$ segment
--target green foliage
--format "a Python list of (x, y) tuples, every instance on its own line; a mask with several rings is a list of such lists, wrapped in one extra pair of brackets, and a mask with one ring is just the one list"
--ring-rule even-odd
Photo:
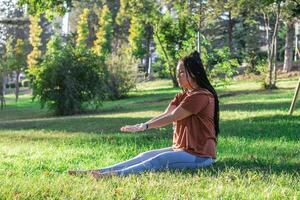
[(127, 96), (128, 92), (135, 87), (136, 80), (137, 76), (137, 72), (138, 64), (136, 59), (129, 55), (124, 53), (126, 47), (122, 47), (118, 49), (116, 53), (111, 54), (108, 58), (106, 62), (108, 68), (109, 74), (109, 76), (107, 84), (108, 90), (109, 88), (108, 94), (108, 98), (111, 99), (119, 99), (123, 97)]
[(117, 23), (120, 24), (127, 18), (135, 17), (139, 19), (144, 22), (144, 24), (151, 24), (153, 19), (159, 17), (159, 9), (160, 9), (157, 3), (157, 2), (150, 0), (120, 0), (120, 9), (118, 14), (116, 18)]
[(64, 42), (62, 38), (59, 34), (54, 34), (56, 35), (53, 35), (47, 44), (47, 55), (53, 55), (61, 53), (59, 52), (61, 51), (57, 51), (64, 47)]
[(261, 78), (260, 77), (261, 87), (264, 89), (275, 89), (278, 87), (271, 86), (267, 84), (269, 72), (268, 67), (268, 61), (266, 60), (263, 60), (259, 61), (256, 68), (259, 73)]
[(7, 71), (11, 71), (15, 64), (16, 60), (14, 49), (13, 43), (14, 41), (13, 42), (13, 38), (14, 37), (10, 36), (7, 41), (5, 47), (6, 50), (5, 55), (5, 62), (3, 63), (5, 66)]
[(87, 50), (83, 51), (80, 49), (75, 48), (68, 44), (64, 45), (52, 40), (48, 46), (52, 48), (46, 55), (34, 77), (32, 85), (34, 98), (38, 98), (43, 108), (46, 105), (58, 115), (67, 115), (77, 113), (83, 111), (83, 104), (93, 102), (97, 105), (105, 98), (105, 85), (106, 73), (102, 63), (94, 54)]
[(111, 52), (112, 32), (113, 32), (112, 25), (112, 16), (110, 11), (107, 5), (104, 5), (99, 14), (98, 25), (98, 30), (96, 34), (96, 38), (97, 38), (94, 42), (93, 52), (104, 60), (105, 60), (106, 56)]
[(79, 19), (77, 27), (77, 38), (76, 43), (78, 48), (85, 49), (87, 48), (87, 41), (89, 34), (89, 30), (88, 19), (90, 12), (91, 11), (87, 8), (85, 8), (82, 13), (79, 17)]
[(40, 25), (39, 26), (40, 18), (39, 16), (30, 16), (30, 27), (29, 25), (30, 31), (29, 40), (31, 45), (33, 49), (32, 50), (28, 55), (27, 57), (28, 71), (29, 75), (33, 75), (36, 73), (38, 61), (40, 58), (42, 54), (40, 49), (39, 49), (41, 45), (41, 38), (42, 29)]
[(196, 46), (196, 34), (195, 23), (192, 19), (192, 17), (189, 12), (188, 6), (187, 2), (182, 6), (177, 5), (176, 8), (175, 13), (166, 12), (156, 23), (154, 30), (154, 40), (156, 44), (157, 50), (160, 56), (164, 61), (167, 69), (173, 82), (174, 87), (178, 85), (176, 78), (176, 66), (179, 59), (186, 55), (193, 50)]
[(260, 74), (264, 76), (267, 76), (268, 70), (268, 64), (266, 60), (261, 60), (257, 65), (257, 69)]
[(152, 63), (152, 67), (154, 75), (154, 77), (163, 78), (163, 79), (168, 78), (170, 78), (169, 72), (168, 72), (166, 67), (164, 65), (164, 61), (160, 58), (156, 58), (154, 62)]
[(19, 71), (24, 70), (27, 65), (27, 61), (26, 48), (27, 45), (25, 41), (21, 39), (17, 39), (15, 49), (15, 57), (16, 63), (15, 61), (13, 70), (15, 70)]
[(208, 76), (210, 80), (215, 87), (224, 86), (228, 85), (231, 81), (233, 76), (236, 72), (237, 67), (239, 67), (239, 64), (237, 60), (232, 58), (231, 57), (230, 51), (228, 47), (225, 47), (221, 49), (214, 49), (208, 56), (208, 60), (203, 64), (207, 66), (207, 70)]
[(130, 46), (129, 50), (133, 56), (140, 59), (144, 58), (144, 57), (147, 52), (147, 48), (144, 46), (143, 45), (143, 40), (146, 33), (145, 30), (145, 26), (141, 20), (142, 19), (140, 19), (136, 17), (132, 17), (130, 21), (130, 23), (129, 34), (128, 39)]
[(51, 19), (58, 15), (62, 15), (70, 9), (71, 9), (72, 5), (72, 0), (49, 0), (45, 1), (37, 0), (20, 0), (17, 2), (21, 5), (28, 5), (28, 10), (31, 15), (38, 15), (46, 13), (47, 16)]

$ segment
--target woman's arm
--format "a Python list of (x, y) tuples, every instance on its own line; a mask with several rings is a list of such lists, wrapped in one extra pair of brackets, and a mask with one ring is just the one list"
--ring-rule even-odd
[(161, 118), (167, 115), (168, 114), (169, 114), (175, 110), (176, 108), (176, 106), (174, 105), (169, 105), (166, 109), (164, 113), (158, 116), (153, 118), (150, 120), (146, 122), (148, 124)]
[(180, 107), (177, 107), (170, 113), (163, 115), (159, 118), (156, 118), (149, 121), (145, 123), (131, 126), (126, 126), (121, 128), (121, 131), (128, 132), (134, 132), (143, 131), (147, 129), (160, 127), (165, 126), (173, 122), (175, 122), (183, 119), (191, 115), (192, 115), (192, 113)]
[(150, 123), (146, 122), (147, 126), (148, 124), (148, 129), (152, 128), (156, 128), (165, 126), (173, 122), (176, 122), (185, 118), (193, 114), (190, 112), (180, 107), (179, 107), (175, 109), (170, 113), (158, 119), (151, 121)]

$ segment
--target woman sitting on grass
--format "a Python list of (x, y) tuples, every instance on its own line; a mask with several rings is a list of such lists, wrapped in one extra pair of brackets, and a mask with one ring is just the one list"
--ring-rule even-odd
[(114, 175), (119, 176), (140, 173), (146, 171), (155, 171), (172, 169), (177, 170), (202, 168), (212, 165), (216, 156), (216, 145), (219, 128), (219, 105), (217, 93), (209, 82), (198, 52), (194, 52), (180, 60), (177, 66), (177, 77), (179, 85), (183, 88), (183, 92), (177, 94), (163, 114), (144, 123), (135, 125), (128, 125), (121, 128), (121, 132), (138, 132), (160, 127), (173, 123), (174, 125), (173, 146), (166, 148), (148, 151), (140, 154), (132, 159), (104, 168), (97, 170), (73, 171), (69, 171), (69, 174), (74, 175), (91, 173), (97, 179), (104, 177), (109, 177)]

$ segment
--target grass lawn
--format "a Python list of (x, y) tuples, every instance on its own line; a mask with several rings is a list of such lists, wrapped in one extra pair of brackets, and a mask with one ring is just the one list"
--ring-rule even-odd
[(287, 115), (297, 79), (280, 80), (278, 84), (281, 89), (272, 91), (265, 91), (260, 89), (260, 84), (253, 81), (243, 81), (237, 82), (225, 89), (219, 89), (221, 109), (221, 131), (217, 148), (218, 154), (217, 162), (210, 168), (184, 172), (173, 171), (157, 173), (148, 172), (141, 175), (132, 175), (125, 177), (117, 177), (96, 181), (90, 177), (71, 177), (65, 172), (69, 169), (92, 169), (104, 167), (132, 157), (144, 151), (159, 148), (170, 146), (172, 142), (172, 130), (170, 126), (141, 133), (122, 133), (118, 130), (122, 125), (129, 124), (141, 123), (162, 112), (179, 89), (172, 89), (170, 81), (158, 81), (140, 84), (137, 89), (130, 94), (129, 98), (105, 103), (98, 113), (65, 117), (54, 117), (45, 110), (41, 110), (38, 103), (30, 101), (30, 95), (21, 95), (19, 103), (15, 103), (12, 95), (7, 96), (7, 106), (0, 114), (0, 199), (152, 199), (286, 199), (300, 199), (300, 105), (299, 101), (293, 116)]

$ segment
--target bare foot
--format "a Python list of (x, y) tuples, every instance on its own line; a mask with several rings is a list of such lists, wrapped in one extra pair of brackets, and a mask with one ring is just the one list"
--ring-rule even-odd
[(69, 170), (68, 173), (70, 175), (76, 176), (77, 175), (85, 175), (90, 174), (95, 171), (97, 172), (97, 170)]
[(102, 178), (109, 178), (116, 175), (116, 173), (112, 172), (101, 173), (98, 171), (92, 171), (91, 174), (96, 180), (98, 180)]

